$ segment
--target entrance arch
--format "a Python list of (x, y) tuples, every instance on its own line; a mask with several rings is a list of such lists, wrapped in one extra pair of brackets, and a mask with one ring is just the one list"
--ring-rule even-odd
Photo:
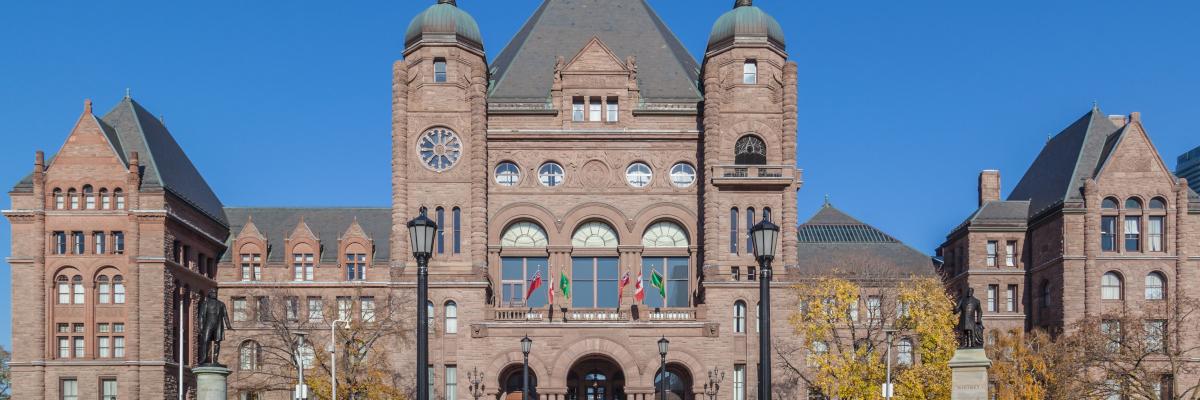
[[(521, 394), (523, 389), (523, 368), (522, 364), (517, 364), (506, 367), (498, 376), (499, 380), (498, 382), (499, 386), (500, 398), (505, 400), (509, 399), (522, 400)], [(537, 376), (531, 367), (529, 374), (530, 398), (534, 399), (538, 399), (538, 381)]]
[(662, 395), (664, 389), (663, 384), (665, 377), (667, 396), (665, 400), (694, 400), (694, 394), (692, 390), (693, 382), (690, 372), (686, 366), (676, 363), (667, 363), (667, 374), (663, 374), (661, 368), (656, 369), (656, 373), (654, 381), (654, 389), (656, 394), (653, 398), (657, 400), (663, 400)]
[(626, 385), (626, 378), (621, 366), (614, 360), (604, 355), (589, 355), (581, 358), (572, 365), (567, 374), (567, 399), (580, 400), (622, 400), (626, 398), (624, 389)]

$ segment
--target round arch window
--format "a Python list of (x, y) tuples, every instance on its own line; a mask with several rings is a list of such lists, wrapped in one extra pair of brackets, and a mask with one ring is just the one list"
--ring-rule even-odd
[(672, 184), (678, 187), (683, 188), (690, 187), (696, 181), (696, 169), (690, 164), (681, 162), (674, 165), (671, 169), (670, 176)]
[(650, 168), (646, 163), (637, 162), (636, 163), (630, 164), (626, 171), (626, 179), (628, 184), (637, 188), (642, 188), (647, 186), (650, 184), (652, 177), (652, 172)]
[(427, 130), (418, 140), (417, 147), (420, 157), (425, 166), (435, 171), (440, 172), (447, 170), (454, 166), (461, 156), (462, 143), (457, 134), (447, 128), (439, 127)]
[(766, 153), (766, 145), (762, 138), (754, 135), (744, 135), (735, 142), (735, 164), (746, 165), (765, 165), (767, 160)]
[(561, 165), (553, 162), (548, 162), (539, 167), (539, 180), (542, 185), (549, 187), (560, 186), (565, 178), (565, 173)]
[(516, 186), (520, 179), (520, 172), (518, 166), (514, 163), (505, 161), (498, 164), (495, 170), (495, 182), (502, 186)]

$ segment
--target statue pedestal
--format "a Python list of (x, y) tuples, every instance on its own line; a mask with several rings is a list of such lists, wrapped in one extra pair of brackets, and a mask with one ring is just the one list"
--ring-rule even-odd
[(196, 400), (227, 400), (227, 376), (233, 371), (218, 365), (205, 365), (192, 368), (192, 371), (196, 377), (197, 383)]
[(952, 400), (988, 400), (989, 383), (988, 372), (991, 363), (983, 349), (958, 349), (949, 363), (952, 373)]

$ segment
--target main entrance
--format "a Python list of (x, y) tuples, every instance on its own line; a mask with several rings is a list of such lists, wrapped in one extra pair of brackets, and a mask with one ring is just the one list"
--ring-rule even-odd
[(567, 400), (624, 400), (625, 376), (619, 365), (608, 357), (598, 355), (585, 357), (576, 362), (571, 368), (567, 377)]

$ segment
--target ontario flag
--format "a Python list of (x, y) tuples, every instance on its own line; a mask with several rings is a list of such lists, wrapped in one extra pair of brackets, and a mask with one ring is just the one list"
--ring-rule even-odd
[(640, 271), (635, 284), (635, 290), (634, 299), (639, 303), (644, 303), (645, 294), (643, 284), (643, 276)]
[(532, 280), (531, 280), (525, 296), (525, 300), (527, 303), (533, 292), (540, 287), (542, 283), (542, 274), (539, 269), (535, 274)]
[(622, 303), (624, 288), (629, 284), (630, 280), (630, 274), (627, 270), (619, 281), (618, 292), (618, 309)]

